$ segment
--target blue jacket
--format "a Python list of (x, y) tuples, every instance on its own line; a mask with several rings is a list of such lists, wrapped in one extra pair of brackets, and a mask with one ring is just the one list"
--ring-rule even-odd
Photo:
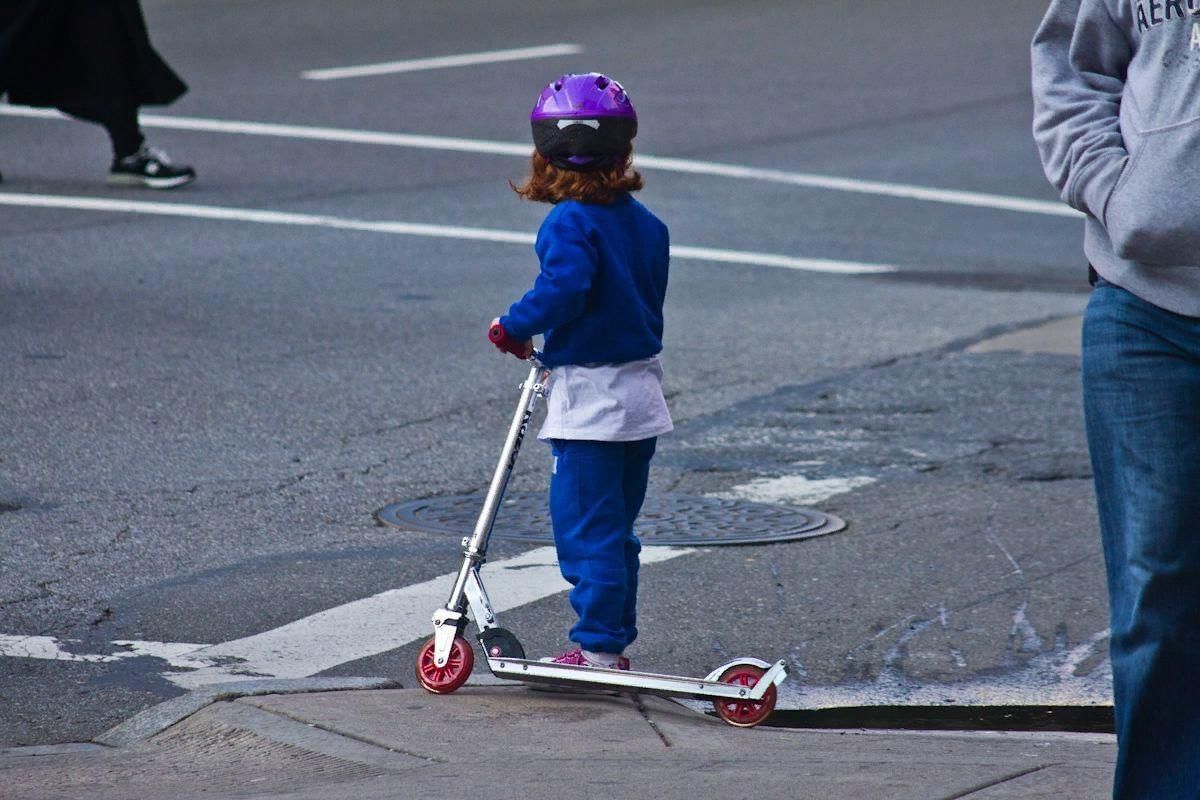
[(542, 267), (532, 289), (499, 320), (507, 332), (522, 340), (544, 332), (543, 361), (548, 368), (564, 364), (619, 363), (651, 357), (662, 350), (663, 307), (668, 277), (668, 228), (640, 203), (626, 194), (608, 205), (564, 201), (555, 205), (541, 225), (534, 246)]

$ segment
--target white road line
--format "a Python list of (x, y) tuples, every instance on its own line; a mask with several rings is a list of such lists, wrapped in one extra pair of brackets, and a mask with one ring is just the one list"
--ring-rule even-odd
[[(1079, 219), (1084, 215), (1062, 203), (984, 193), (944, 189), (899, 183), (872, 181), (723, 163), (638, 154), (635, 158), (637, 168), (745, 180), (946, 204)], [(483, 154), (529, 157), (532, 145), (484, 140), (334, 128), (157, 115), (140, 115), (143, 127), (352, 143)], [(68, 119), (57, 111), (0, 104), (0, 115), (55, 119)]]
[(748, 179), (813, 188), (957, 205), (1083, 219), (1082, 213), (1060, 202), (1035, 200), (1001, 195), (926, 187), (914, 185), (854, 179), (710, 162), (651, 156), (636, 157), (636, 166), (667, 171), (741, 179)]
[[(395, 221), (371, 221), (312, 214), (189, 204), (145, 201), (129, 201), (96, 197), (48, 195), (0, 192), (0, 205), (34, 208), (56, 208), (103, 212), (140, 214), (279, 225), (315, 227), (366, 232), (529, 245), (535, 243), (535, 234), (516, 231)], [(878, 274), (894, 272), (899, 268), (890, 265), (796, 257), (776, 254), (682, 246), (671, 246), (672, 257), (720, 263), (740, 264), (835, 274)]]
[(743, 264), (783, 268), (796, 270), (840, 274), (879, 274), (896, 272), (900, 268), (890, 265), (796, 257), (753, 252), (675, 245), (671, 245), (670, 252), (672, 257), (724, 263)]
[[(228, 642), (188, 654), (177, 662), (181, 666), (199, 667), (197, 671), (166, 675), (169, 680), (185, 688), (240, 679), (256, 674), (284, 677), (306, 677), (344, 663), (397, 648), (432, 634), (431, 613), (445, 602), (457, 573), (448, 573), (424, 582), (394, 590), (333, 608), (260, 634)], [(503, 561), (489, 563), (482, 575), (495, 611), (499, 613), (569, 589), (559, 573), (554, 547), (540, 547)], [(674, 558), (687, 551), (662, 548), (645, 548), (642, 564)]]
[[(307, 140), (311, 140), (475, 153), (485, 154), (529, 157), (531, 146), (483, 140), (311, 126), (141, 114), (138, 119), (143, 127)], [(0, 104), (0, 115), (58, 120), (70, 120), (67, 116), (55, 110)]]
[(754, 502), (782, 505), (814, 505), (828, 499), (874, 483), (878, 480), (869, 476), (838, 477), (822, 479), (810, 479), (802, 475), (785, 475), (777, 477), (755, 479), (750, 482), (733, 486), (728, 492), (712, 493), (711, 497), (748, 500)]
[(86, 663), (110, 663), (126, 659), (149, 656), (171, 661), (183, 655), (208, 646), (204, 644), (122, 640), (111, 643), (123, 650), (109, 654), (77, 654), (64, 647), (64, 641), (51, 636), (29, 636), (0, 634), (0, 657), (14, 657)]
[(529, 47), (447, 56), (405, 60), (355, 66), (308, 70), (301, 73), (302, 78), (310, 80), (330, 80), (418, 71), (433, 69), (543, 58), (583, 53), (581, 45), (561, 43), (552, 45)]
[[(432, 635), (431, 613), (445, 603), (458, 572), (451, 572), (414, 585), (388, 591), (322, 611), (271, 630), (219, 644), (198, 644), (124, 641), (112, 643), (128, 650), (108, 655), (70, 653), (54, 637), (0, 635), (0, 656), (105, 663), (142, 656), (154, 656), (166, 660), (173, 668), (190, 670), (165, 672), (164, 678), (187, 689), (257, 677), (297, 678), (310, 676), (338, 665), (391, 650)], [(570, 589), (560, 575), (554, 547), (540, 547), (508, 559), (488, 563), (482, 575), (495, 611), (508, 611)], [(648, 546), (641, 553), (642, 565), (660, 563), (698, 550)]]

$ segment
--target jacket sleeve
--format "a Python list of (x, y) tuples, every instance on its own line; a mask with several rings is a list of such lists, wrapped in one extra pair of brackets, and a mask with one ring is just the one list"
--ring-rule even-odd
[(1103, 222), (1106, 204), (1129, 158), (1120, 129), (1119, 114), (1127, 67), (1134, 51), (1125, 29), (1113, 18), (1105, 0), (1053, 0), (1032, 42), (1033, 131), (1046, 175), (1069, 205)]
[(500, 322), (507, 332), (520, 339), (527, 339), (567, 323), (582, 313), (597, 269), (598, 253), (583, 229), (567, 221), (556, 221), (542, 227), (539, 231), (535, 248), (541, 267), (533, 288), (512, 306)]

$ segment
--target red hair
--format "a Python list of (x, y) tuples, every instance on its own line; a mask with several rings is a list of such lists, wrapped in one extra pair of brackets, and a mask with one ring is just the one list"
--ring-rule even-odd
[(543, 202), (556, 203), (566, 200), (575, 200), (589, 203), (610, 204), (622, 193), (636, 191), (643, 188), (643, 180), (640, 174), (632, 169), (632, 147), (609, 167), (588, 171), (576, 171), (558, 168), (535, 150), (531, 158), (531, 175), (523, 185), (510, 184), (514, 191), (525, 199)]

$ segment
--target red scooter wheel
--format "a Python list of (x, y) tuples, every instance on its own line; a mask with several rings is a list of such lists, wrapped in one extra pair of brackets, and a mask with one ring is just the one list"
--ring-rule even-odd
[[(728, 724), (739, 727), (753, 727), (765, 720), (774, 710), (777, 696), (776, 688), (773, 684), (767, 690), (760, 701), (719, 698), (714, 701), (715, 711)], [(766, 670), (750, 664), (733, 665), (720, 676), (720, 682), (749, 688), (755, 686)]]
[(464, 684), (472, 672), (474, 661), (474, 653), (470, 644), (462, 636), (455, 636), (446, 664), (440, 667), (435, 664), (435, 641), (432, 637), (423, 645), (418, 653), (415, 666), (416, 677), (423, 688), (434, 694), (447, 694), (455, 691)]

